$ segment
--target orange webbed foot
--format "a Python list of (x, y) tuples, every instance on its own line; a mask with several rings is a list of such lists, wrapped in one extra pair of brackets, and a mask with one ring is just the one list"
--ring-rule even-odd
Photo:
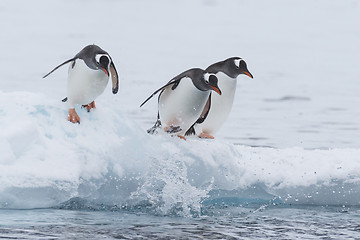
[(179, 138), (185, 140), (186, 142), (186, 138), (183, 136), (178, 135)]
[(77, 113), (76, 114), (75, 108), (71, 108), (70, 110), (69, 108), (69, 112), (68, 121), (69, 121), (73, 123), (80, 123), (80, 118)]
[[(170, 134), (172, 134), (176, 133), (181, 131), (181, 130), (180, 126), (166, 126), (162, 129), (164, 129), (164, 131)], [(176, 136), (186, 141), (186, 138), (184, 136), (178, 135)], [(173, 136), (175, 135), (171, 135)]]
[(199, 135), (200, 138), (204, 138), (213, 139), (215, 138), (211, 135), (203, 132)]
[(95, 109), (96, 108), (95, 103), (93, 100), (92, 102), (86, 105), (82, 105), (82, 107), (87, 109), (87, 110), (89, 113), (91, 109)]

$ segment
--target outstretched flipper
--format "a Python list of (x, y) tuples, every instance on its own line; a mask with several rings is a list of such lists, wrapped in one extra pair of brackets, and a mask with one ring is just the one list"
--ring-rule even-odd
[(172, 88), (170, 89), (175, 90), (176, 88), (179, 84), (181, 79), (187, 76), (188, 72), (189, 71), (186, 71), (178, 75), (172, 79), (166, 84), (157, 90), (143, 102), (140, 106), (141, 107), (149, 100), (155, 95), (159, 92), (163, 90), (167, 87), (173, 84)]
[[(143, 102), (140, 106), (141, 107), (149, 100), (155, 95), (162, 90), (169, 86), (173, 84), (175, 85), (177, 81), (180, 81), (180, 78), (179, 80), (175, 80), (175, 81), (172, 80), (165, 85), (160, 88), (157, 90)], [(173, 88), (172, 90), (174, 90)]]
[(76, 58), (77, 57), (70, 59), (64, 62), (56, 67), (44, 76), (42, 77), (44, 78), (48, 76), (49, 75), (62, 66), (75, 60)]

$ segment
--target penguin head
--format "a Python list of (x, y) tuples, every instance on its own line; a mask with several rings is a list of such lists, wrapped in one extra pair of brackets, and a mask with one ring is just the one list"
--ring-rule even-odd
[(253, 78), (253, 76), (249, 71), (247, 68), (246, 62), (242, 59), (239, 57), (233, 57), (227, 59), (223, 61), (218, 62), (211, 65), (206, 69), (204, 70), (210, 73), (214, 73), (215, 74), (219, 72), (222, 72), (232, 78), (237, 78), (239, 74), (244, 74), (250, 77), (251, 78)]
[(253, 76), (248, 69), (247, 66), (246, 62), (242, 59), (238, 57), (234, 57), (227, 60), (225, 61), (228, 61), (229, 66), (233, 71), (231, 72), (235, 72), (238, 74), (236, 75), (244, 74), (250, 77), (251, 78), (253, 78)]
[(205, 75), (204, 73), (204, 80), (208, 90), (212, 90), (216, 92), (220, 95), (222, 94), (220, 89), (218, 85), (218, 81), (217, 77), (213, 74), (206, 73)]
[(93, 44), (94, 45), (89, 45), (83, 48), (75, 57), (76, 58), (82, 59), (90, 69), (104, 71), (104, 72), (108, 77), (109, 75), (109, 67), (111, 63), (111, 59), (108, 53), (102, 49), (98, 46)]
[(111, 60), (110, 59), (109, 55), (105, 54), (96, 54), (95, 57), (95, 63), (98, 68), (105, 72), (106, 75), (109, 76), (109, 68)]

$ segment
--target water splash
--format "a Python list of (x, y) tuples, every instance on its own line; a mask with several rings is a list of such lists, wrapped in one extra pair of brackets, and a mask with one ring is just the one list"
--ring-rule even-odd
[(1, 150), (0, 167), (0, 208), (30, 208), (49, 207), (138, 211), (144, 211), (162, 215), (194, 216), (208, 212), (211, 207), (238, 206), (252, 206), (256, 209), (272, 200), (277, 204), (315, 204), (360, 205), (360, 184), (360, 149), (305, 150), (301, 148), (276, 149), (272, 148), (255, 148), (233, 144), (217, 140), (205, 140), (190, 138), (186, 141), (161, 134), (155, 136), (149, 135), (139, 125), (113, 106), (100, 106), (95, 111), (88, 113), (79, 109), (81, 124), (72, 124), (66, 121), (66, 110), (61, 103), (45, 101), (45, 97), (39, 94), (19, 92), (20, 93), (0, 93), (0, 101), (2, 112), (0, 123), (6, 129), (0, 133)]

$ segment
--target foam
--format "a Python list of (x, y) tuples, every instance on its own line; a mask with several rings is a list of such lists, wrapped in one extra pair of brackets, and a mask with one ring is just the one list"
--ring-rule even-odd
[(349, 148), (339, 149), (306, 150), (300, 147), (279, 149), (234, 145), (224, 140), (206, 140), (190, 138), (186, 141), (163, 134), (149, 135), (139, 125), (114, 106), (99, 104), (96, 110), (88, 113), (83, 109), (77, 109), (82, 124), (72, 124), (66, 120), (67, 111), (66, 106), (59, 101), (49, 100), (45, 95), (28, 92), (0, 92), (0, 124), (4, 130), (0, 132), (0, 208), (27, 208), (52, 207), (75, 198), (85, 199), (96, 203), (117, 206), (134, 206), (144, 202), (156, 207), (157, 212), (166, 213), (178, 209), (186, 213), (199, 212), (205, 199), (228, 199), (232, 198), (269, 200), (275, 198), (280, 202), (286, 204), (325, 204), (360, 205), (360, 160), (360, 149)]

